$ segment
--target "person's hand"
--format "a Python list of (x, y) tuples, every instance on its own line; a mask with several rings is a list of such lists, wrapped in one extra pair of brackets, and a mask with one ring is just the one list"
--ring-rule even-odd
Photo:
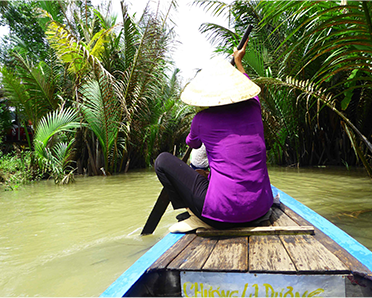
[(208, 171), (206, 171), (202, 169), (196, 169), (195, 171), (201, 175), (208, 179), (208, 176), (210, 172)]
[(243, 49), (238, 50), (237, 48), (234, 48), (234, 55), (233, 53), (235, 63), (239, 71), (242, 71), (240, 72), (245, 73), (245, 71), (242, 65), (242, 62), (241, 62), (246, 52), (246, 49), (249, 38), (248, 38), (246, 42), (244, 44), (242, 48)]
[(249, 38), (248, 38), (244, 44), (241, 50), (238, 50), (235, 46), (234, 50), (234, 54), (233, 54), (235, 62), (235, 63), (240, 62), (241, 62), (246, 52), (246, 49)]

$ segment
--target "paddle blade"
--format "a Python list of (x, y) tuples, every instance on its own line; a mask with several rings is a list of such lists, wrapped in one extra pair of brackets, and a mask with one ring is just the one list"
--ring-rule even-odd
[(168, 194), (164, 188), (163, 188), (153, 208), (141, 233), (141, 235), (145, 235), (152, 234), (156, 228), (168, 206), (170, 202)]

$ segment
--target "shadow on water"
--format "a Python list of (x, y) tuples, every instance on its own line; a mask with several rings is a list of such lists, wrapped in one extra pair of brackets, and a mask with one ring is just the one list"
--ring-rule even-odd
[[(140, 232), (161, 189), (160, 185), (153, 171), (148, 170), (108, 177), (78, 177), (76, 183), (68, 186), (55, 186), (52, 181), (43, 181), (14, 192), (0, 192), (0, 273), (0, 296), (98, 296), (121, 274), (153, 245), (167, 234), (169, 226), (175, 222), (175, 217), (179, 212), (168, 209), (154, 235), (140, 237)], [(346, 231), (367, 247), (372, 248), (370, 223), (372, 219), (372, 183), (363, 171), (339, 169), (307, 169), (269, 168), (271, 183), (311, 208)]]

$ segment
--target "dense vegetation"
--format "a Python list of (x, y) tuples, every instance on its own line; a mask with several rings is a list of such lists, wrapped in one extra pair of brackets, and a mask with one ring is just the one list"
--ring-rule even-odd
[(228, 4), (222, 1), (202, 0), (194, 0), (195, 4), (216, 15), (225, 15), (229, 20), (229, 29), (215, 24), (205, 23), (201, 29), (217, 47), (217, 51), (230, 54), (232, 48), (249, 24), (253, 24), (256, 29), (251, 35), (249, 45), (250, 49), (245, 58), (246, 69), (251, 78), (262, 87), (261, 98), (269, 160), (274, 164), (301, 166), (322, 165), (338, 165), (353, 166), (363, 164), (371, 177), (372, 123), (369, 118), (372, 112), (372, 2), (366, 1), (242, 1), (238, 0)]
[[(1, 42), (1, 88), (9, 105), (16, 107), (20, 123), (27, 129), (27, 122), (31, 121), (35, 132), (33, 140), (28, 139), (28, 146), (34, 152), (28, 159), (31, 176), (40, 177), (46, 173), (54, 178), (56, 182), (69, 182), (75, 173), (87, 173), (91, 175), (110, 174), (150, 165), (159, 152), (181, 150), (194, 111), (179, 101), (181, 87), (177, 79), (178, 70), (172, 71), (171, 46), (175, 30), (168, 25), (169, 12), (154, 14), (146, 9), (137, 23), (128, 13), (124, 2), (121, 11), (123, 23), (118, 23), (107, 8), (94, 8), (89, 1), (32, 1), (2, 2), (0, 22), (8, 24), (12, 34)], [(296, 166), (329, 165), (364, 166), (371, 177), (372, 124), (368, 117), (372, 112), (372, 2), (364, 1), (234, 1), (230, 4), (213, 0), (195, 0), (193, 4), (216, 15), (225, 15), (229, 21), (229, 28), (209, 23), (204, 23), (200, 29), (215, 46), (217, 52), (229, 55), (248, 25), (253, 24), (255, 29), (250, 38), (249, 49), (244, 60), (246, 70), (251, 78), (262, 87), (261, 100), (269, 161), (274, 164)], [(0, 119), (7, 117), (4, 107), (0, 106)], [(6, 120), (0, 120), (0, 127), (8, 125)], [(169, 9), (177, 4), (172, 0)]]
[(127, 8), (122, 2), (122, 12), (123, 23), (118, 23), (108, 9), (96, 9), (87, 1), (25, 1), (9, 2), (3, 8), (2, 21), (10, 26), (11, 35), (2, 42), (2, 85), (9, 105), (16, 107), (20, 124), (26, 128), (29, 120), (32, 124), (34, 131), (33, 143), (29, 138), (28, 145), (34, 153), (32, 161), (44, 172), (52, 176), (57, 183), (70, 181), (75, 173), (86, 173), (90, 175), (110, 174), (125, 171), (131, 168), (149, 166), (161, 151), (183, 150), (179, 145), (183, 143), (193, 111), (179, 101), (180, 87), (177, 77), (178, 70), (173, 70), (169, 55), (175, 31), (167, 25), (167, 14), (154, 14), (146, 9), (137, 23), (128, 13)]

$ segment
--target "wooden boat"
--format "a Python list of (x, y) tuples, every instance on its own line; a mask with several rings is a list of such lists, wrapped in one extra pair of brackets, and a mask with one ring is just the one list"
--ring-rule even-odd
[(270, 221), (264, 226), (224, 231), (210, 230), (199, 230), (191, 234), (169, 234), (154, 246), (125, 272), (103, 293), (100, 297), (144, 296), (231, 297), (346, 297), (354, 296), (363, 297), (372, 297), (372, 252), (347, 234), (313, 211), (273, 186), (273, 195), (280, 198), (280, 205), (274, 208)]

